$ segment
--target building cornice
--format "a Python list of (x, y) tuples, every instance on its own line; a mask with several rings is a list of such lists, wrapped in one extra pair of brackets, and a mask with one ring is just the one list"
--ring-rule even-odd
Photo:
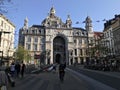
[(2, 14), (0, 14), (0, 18), (1, 17), (4, 19), (15, 28), (15, 25), (8, 19)]

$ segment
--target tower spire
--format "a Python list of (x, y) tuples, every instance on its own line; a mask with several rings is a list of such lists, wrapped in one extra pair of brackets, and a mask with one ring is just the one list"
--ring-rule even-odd
[(91, 19), (89, 16), (87, 16), (85, 22), (86, 26), (85, 24), (85, 27), (88, 32), (93, 32), (92, 20)]
[(72, 24), (72, 21), (69, 14), (67, 15), (66, 26), (67, 28), (71, 28)]
[(27, 16), (24, 20), (24, 29), (28, 29), (28, 19)]
[(52, 6), (50, 10), (50, 16), (51, 18), (55, 17), (55, 14), (56, 12), (53, 6)]

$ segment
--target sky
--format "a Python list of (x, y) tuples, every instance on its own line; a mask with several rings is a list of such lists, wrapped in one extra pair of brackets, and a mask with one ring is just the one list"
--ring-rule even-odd
[[(104, 19), (109, 20), (113, 18), (115, 14), (120, 14), (120, 0), (12, 0), (12, 2), (8, 7), (8, 12), (6, 15), (9, 20), (13, 22), (13, 23), (16, 27), (16, 36), (14, 37), (18, 38), (18, 33), (20, 28), (23, 27), (24, 21), (25, 18), (27, 17), (29, 21), (29, 23), (28, 21), (29, 27), (35, 24), (38, 25), (40, 25), (42, 21), (46, 18), (49, 12), (51, 7), (54, 6), (54, 7), (56, 11), (56, 16), (60, 17), (64, 23), (66, 19), (68, 14), (69, 14), (72, 20), (72, 26), (74, 27), (78, 27), (85, 28), (85, 24), (83, 23), (82, 22), (87, 18), (85, 17), (90, 16), (92, 20), (93, 28), (94, 31), (98, 31), (102, 32), (104, 28), (104, 25), (105, 21), (101, 21)], [(76, 22), (81, 22), (78, 24), (76, 24)], [(95, 22), (99, 20), (101, 22)], [(16, 41), (17, 43), (17, 40)]]

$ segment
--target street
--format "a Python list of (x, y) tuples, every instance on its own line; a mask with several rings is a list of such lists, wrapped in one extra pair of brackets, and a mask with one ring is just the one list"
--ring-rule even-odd
[[(117, 90), (120, 90), (119, 84), (117, 83), (120, 83), (120, 72), (113, 72), (105, 71), (107, 72), (103, 71), (100, 71), (87, 69), (78, 67), (71, 67), (71, 69), (78, 72), (79, 76), (81, 76), (82, 77), (82, 79), (85, 77), (85, 79), (87, 78), (90, 79), (89, 78), (97, 81), (101, 83), (111, 87)], [(93, 82), (90, 82), (90, 80), (86, 80), (87, 81), (85, 82), (91, 83)], [(98, 84), (96, 83), (98, 82), (94, 83), (94, 84)], [(84, 76), (83, 78), (82, 76)]]
[(120, 90), (120, 28), (120, 0), (73, 0), (0, 0), (0, 90), (62, 90)]
[(27, 75), (23, 78), (16, 79), (16, 86), (14, 87), (10, 87), (10, 90), (29, 90), (27, 89), (32, 90), (81, 90), (79, 89), (84, 90), (88, 90), (86, 86), (83, 82), (84, 81), (81, 81), (77, 80), (67, 73), (66, 74), (64, 82), (62, 84), (60, 81), (57, 73), (49, 72), (42, 72), (44, 73), (36, 74)]
[[(115, 83), (119, 83), (120, 82), (120, 78), (113, 77), (109, 77), (103, 74), (100, 74), (95, 72), (91, 72), (87, 70), (81, 69), (77, 69), (73, 67), (72, 68), (72, 69), (67, 68), (66, 71), (65, 79), (63, 83), (60, 82), (58, 75), (58, 73), (52, 72), (42, 72), (38, 74), (26, 74), (24, 78), (18, 78), (14, 80), (16, 80), (16, 84), (15, 87), (10, 87), (10, 89), (8, 90), (26, 90), (24, 89), (29, 90), (27, 89), (32, 90), (120, 90), (119, 85)], [(92, 79), (93, 78), (95, 79)]]

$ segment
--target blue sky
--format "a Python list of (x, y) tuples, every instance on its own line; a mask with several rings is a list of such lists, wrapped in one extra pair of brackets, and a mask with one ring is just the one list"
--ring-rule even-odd
[[(26, 18), (27, 16), (29, 21), (29, 26), (32, 26), (34, 24), (40, 25), (43, 19), (46, 18), (47, 15), (50, 10), (50, 9), (53, 5), (56, 11), (56, 16), (60, 17), (64, 23), (66, 19), (68, 14), (70, 14), (73, 24), (74, 27), (80, 27), (84, 28), (85, 25), (82, 23), (88, 15), (89, 16), (90, 16), (93, 22), (93, 27), (94, 31), (103, 31), (103, 26), (105, 22), (101, 21), (104, 19), (108, 20), (114, 18), (115, 13), (116, 14), (120, 14), (120, 0), (13, 0), (13, 4), (10, 5), (8, 9), (9, 12), (6, 15), (10, 20), (11, 21), (15, 24), (17, 33), (18, 33), (19, 29), (23, 26), (25, 17)], [(76, 24), (77, 21), (81, 22), (78, 24)], [(96, 22), (98, 20), (101, 22)]]

